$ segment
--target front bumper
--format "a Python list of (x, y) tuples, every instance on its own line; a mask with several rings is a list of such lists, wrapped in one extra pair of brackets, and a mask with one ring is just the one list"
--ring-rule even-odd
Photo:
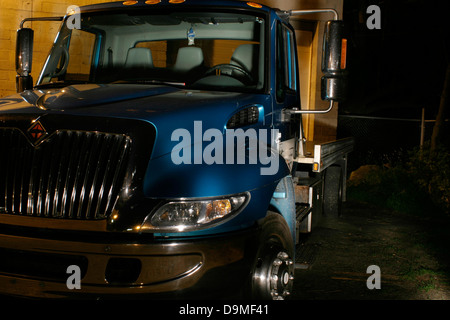
[[(139, 297), (152, 298), (213, 298), (238, 291), (250, 273), (254, 257), (258, 228), (253, 228), (242, 232), (213, 237), (181, 240), (164, 240), (142, 241), (129, 240), (102, 241), (102, 238), (73, 240), (73, 238), (56, 240), (45, 236), (9, 234), (0, 234), (0, 294), (18, 296), (40, 298), (135, 298)], [(80, 289), (68, 289), (67, 282), (72, 273), (67, 273), (68, 265), (77, 265), (81, 271)]]

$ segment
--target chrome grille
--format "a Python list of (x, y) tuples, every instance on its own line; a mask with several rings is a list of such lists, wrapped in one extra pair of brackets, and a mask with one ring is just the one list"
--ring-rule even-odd
[(97, 132), (62, 130), (56, 131), (39, 145), (35, 147), (30, 143), (21, 130), (14, 128), (0, 128), (0, 213), (9, 214), (68, 219), (82, 219), (93, 220), (106, 218), (111, 212), (123, 183), (130, 145), (130, 138), (124, 135)]

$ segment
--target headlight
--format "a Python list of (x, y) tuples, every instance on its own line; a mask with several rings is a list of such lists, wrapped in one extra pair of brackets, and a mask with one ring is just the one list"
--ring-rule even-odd
[(177, 232), (202, 229), (224, 222), (238, 213), (243, 209), (248, 202), (249, 196), (244, 195), (233, 196), (203, 200), (186, 200), (172, 201), (163, 205), (153, 214), (148, 216), (141, 227), (140, 231), (173, 231)]

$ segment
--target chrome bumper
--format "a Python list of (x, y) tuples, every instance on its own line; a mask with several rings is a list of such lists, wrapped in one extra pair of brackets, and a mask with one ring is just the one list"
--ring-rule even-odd
[[(42, 237), (5, 234), (0, 234), (0, 294), (41, 298), (95, 298), (149, 296), (160, 297), (182, 297), (189, 292), (189, 299), (197, 298), (191, 293), (198, 292), (210, 298), (212, 293), (220, 293), (222, 288), (234, 289), (243, 284), (250, 271), (254, 259), (255, 251), (256, 228), (248, 231), (214, 237), (191, 240), (138, 242), (134, 241), (121, 242), (111, 241), (107, 242), (75, 240), (58, 240)], [(79, 264), (81, 271), (81, 289), (69, 289), (66, 282), (73, 273), (66, 273), (67, 266)]]

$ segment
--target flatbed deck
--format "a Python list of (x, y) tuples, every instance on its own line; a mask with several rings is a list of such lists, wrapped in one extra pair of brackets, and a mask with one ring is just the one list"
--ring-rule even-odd
[(304, 155), (299, 156), (294, 159), (294, 161), (300, 163), (313, 165), (312, 172), (321, 172), (334, 163), (341, 159), (345, 158), (347, 154), (353, 150), (354, 142), (354, 138), (345, 138), (339, 140), (321, 143), (317, 143), (313, 141), (306, 141), (304, 144)]

